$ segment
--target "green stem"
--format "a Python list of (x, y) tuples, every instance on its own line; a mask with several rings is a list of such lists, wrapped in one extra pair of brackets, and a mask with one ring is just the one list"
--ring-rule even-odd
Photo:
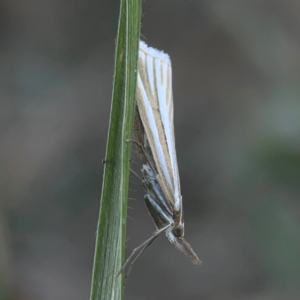
[(116, 276), (121, 267), (124, 260), (126, 232), (127, 206), (130, 165), (131, 144), (125, 141), (132, 138), (134, 109), (135, 109), (136, 75), (140, 31), (141, 9), (141, 0), (121, 0), (119, 24), (116, 47), (115, 62), (115, 69), (112, 100), (104, 173), (99, 217), (97, 230), (92, 282), (90, 300), (109, 300), (122, 299), (123, 293), (123, 273), (118, 278)]

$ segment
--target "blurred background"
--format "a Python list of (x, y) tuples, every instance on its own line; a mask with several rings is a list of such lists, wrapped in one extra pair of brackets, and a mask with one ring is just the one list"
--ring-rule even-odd
[[(170, 54), (172, 60), (177, 152), (184, 203), (186, 237), (204, 264), (200, 268), (194, 266), (161, 235), (136, 262), (127, 284), (125, 299), (179, 299), (198, 300), (238, 299), (253, 300), (300, 299), (300, 51), (300, 1), (208, 0), (149, 0), (143, 2), (142, 35), (147, 43)], [(102, 176), (112, 88), (114, 51), (120, 1), (48, 0), (9, 0), (0, 3), (0, 100), (1, 167), (0, 172), (0, 299), (43, 299), (89, 299), (89, 294)], [(129, 205), (127, 253), (148, 238), (155, 229), (143, 202), (143, 191), (140, 180), (132, 176)]]

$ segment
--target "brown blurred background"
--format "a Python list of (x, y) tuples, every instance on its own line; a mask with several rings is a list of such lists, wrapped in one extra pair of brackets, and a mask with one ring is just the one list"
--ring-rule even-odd
[[(195, 267), (161, 235), (136, 263), (127, 284), (125, 299), (166, 299), (211, 300), (238, 299), (253, 300), (300, 299), (300, 86), (300, 1), (248, 0), (186, 0), (143, 0), (142, 35), (147, 44), (169, 53), (172, 59), (177, 151), (183, 193), (187, 239), (204, 263), (201, 268)], [(104, 158), (112, 87), (114, 51), (120, 1), (48, 0), (9, 0), (0, 3), (0, 77), (1, 121), (0, 258), (0, 299), (75, 299), (89, 299), (89, 294), (103, 167), (100, 161)], [(129, 207), (128, 236), (128, 253), (152, 234), (154, 226), (145, 208), (139, 179), (132, 177)]]

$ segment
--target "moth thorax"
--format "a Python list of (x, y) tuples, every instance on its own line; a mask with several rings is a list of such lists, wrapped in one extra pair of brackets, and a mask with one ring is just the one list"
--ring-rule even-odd
[(179, 225), (177, 225), (172, 229), (172, 233), (173, 233), (175, 237), (179, 237), (183, 236), (184, 231), (183, 226), (178, 224)]

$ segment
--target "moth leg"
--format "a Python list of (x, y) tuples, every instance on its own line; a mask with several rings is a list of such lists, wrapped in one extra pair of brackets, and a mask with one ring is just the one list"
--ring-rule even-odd
[(145, 150), (142, 144), (134, 140), (128, 139), (127, 138), (126, 142), (130, 142), (134, 143), (137, 147), (139, 147), (142, 152), (144, 156), (144, 157), (152, 170), (154, 173), (154, 174), (156, 173), (155, 169), (152, 165), (152, 164), (149, 160), (145, 152)]
[(172, 225), (170, 224), (169, 224), (166, 226), (158, 230), (148, 239), (132, 251), (131, 255), (127, 258), (125, 262), (117, 274), (116, 278), (117, 277), (118, 277), (128, 264), (137, 251), (139, 251), (135, 258), (134, 258), (130, 264), (128, 271), (125, 276), (124, 286), (134, 263), (147, 247), (163, 232)]
[(136, 172), (131, 168), (130, 167), (130, 172), (136, 176), (138, 178), (142, 180), (141, 176), (138, 175), (137, 172)]

